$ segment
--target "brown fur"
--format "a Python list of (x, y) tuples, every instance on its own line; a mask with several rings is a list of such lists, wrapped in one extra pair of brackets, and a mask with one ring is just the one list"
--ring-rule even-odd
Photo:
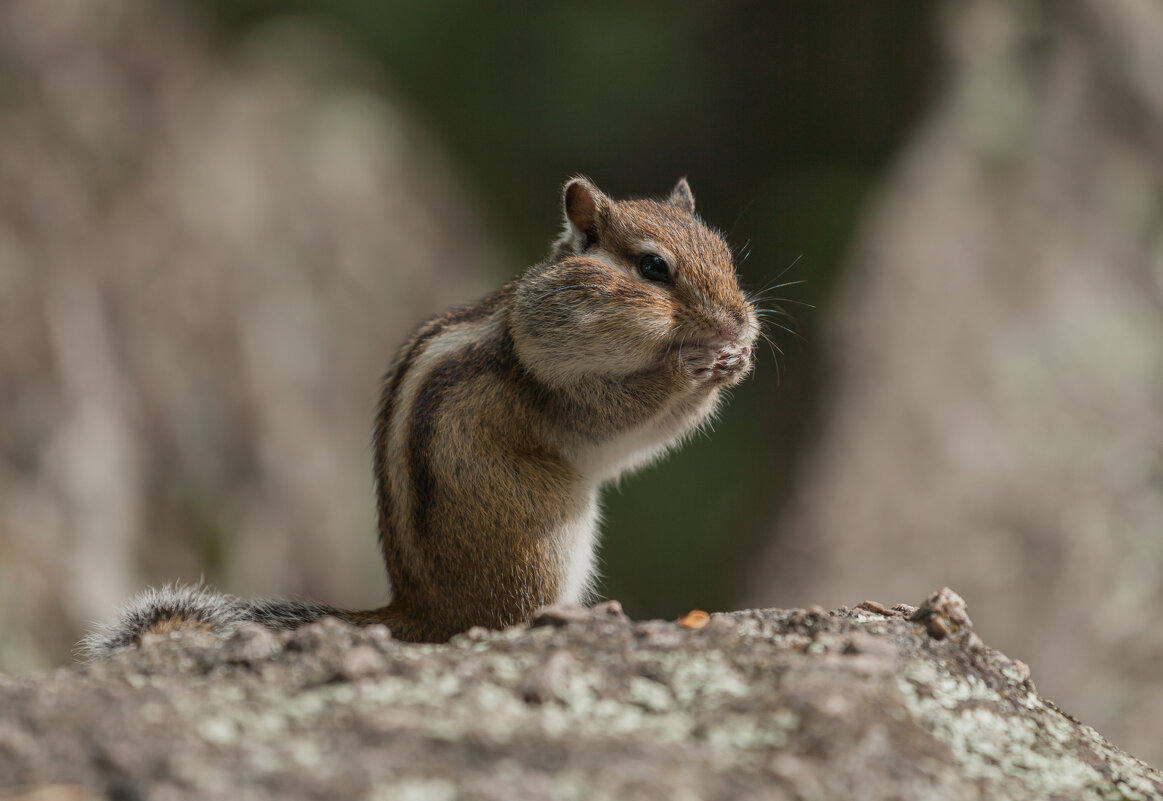
[[(699, 424), (712, 409), (721, 386), (739, 380), (748, 370), (756, 329), (753, 309), (739, 289), (726, 243), (695, 216), (691, 190), (683, 180), (666, 201), (610, 200), (585, 179), (574, 179), (565, 190), (566, 233), (556, 244), (551, 257), (481, 302), (426, 322), (404, 347), (385, 381), (375, 432), (375, 468), (379, 505), (381, 546), (393, 588), (393, 603), (379, 610), (338, 613), (354, 623), (384, 622), (403, 640), (441, 640), (475, 625), (501, 627), (528, 619), (538, 607), (557, 600), (568, 567), (554, 550), (551, 532), (582, 516), (597, 480), (579, 471), (577, 453), (646, 424), (673, 417), (678, 437)], [(675, 276), (673, 285), (652, 284), (637, 273), (636, 263), (646, 239), (667, 259)], [(473, 323), (481, 332), (424, 368), (416, 366), (430, 349)], [(726, 346), (736, 347), (734, 366), (723, 375), (715, 374), (716, 358)], [(602, 374), (627, 351), (633, 365)], [(573, 370), (574, 363), (592, 357), (599, 370)], [(414, 381), (410, 397), (402, 397), (408, 380)]]
[(184, 617), (175, 616), (162, 619), (155, 622), (143, 631), (141, 635), (164, 635), (174, 632), (196, 630), (209, 631), (210, 627), (202, 621)]

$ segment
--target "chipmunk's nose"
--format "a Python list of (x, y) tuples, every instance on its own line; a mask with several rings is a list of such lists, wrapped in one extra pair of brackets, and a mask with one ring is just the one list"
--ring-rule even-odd
[(724, 345), (739, 343), (745, 334), (746, 326), (732, 321), (715, 326), (713, 341)]
[(747, 340), (752, 339), (755, 328), (753, 315), (748, 307), (744, 306), (737, 307), (731, 306), (710, 310), (702, 316), (703, 329), (709, 334), (712, 341), (724, 344), (748, 344)]
[(702, 331), (697, 340), (702, 347), (712, 350), (728, 347), (738, 343), (739, 330), (733, 325), (716, 319), (714, 320), (705, 320), (701, 327)]

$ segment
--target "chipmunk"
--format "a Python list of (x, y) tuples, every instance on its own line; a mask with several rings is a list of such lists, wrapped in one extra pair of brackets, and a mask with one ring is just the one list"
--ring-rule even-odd
[(712, 418), (726, 388), (739, 382), (751, 371), (759, 327), (755, 306), (738, 284), (731, 252), (723, 237), (700, 221), (688, 182), (680, 180), (665, 200), (612, 200), (586, 178), (576, 176), (563, 187), (564, 231), (544, 260), (481, 301), (429, 319), (405, 343), (385, 377), (374, 430), (374, 464), (380, 543), (392, 590), (392, 602), (379, 610), (353, 611), (294, 601), (247, 601), (199, 587), (171, 586), (143, 593), (122, 611), (120, 620), (91, 634), (81, 645), (93, 657), (139, 644), (143, 635), (194, 627), (223, 633), (248, 620), (277, 629), (292, 628), (328, 615), (357, 624), (386, 624), (396, 639), (439, 642), (475, 626), (501, 628), (529, 620), (540, 606), (586, 601), (593, 589), (600, 486), (654, 460)]

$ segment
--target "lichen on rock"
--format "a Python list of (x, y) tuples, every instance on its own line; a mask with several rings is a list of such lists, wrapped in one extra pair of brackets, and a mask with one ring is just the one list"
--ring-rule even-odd
[(714, 615), (697, 630), (669, 621), (630, 621), (615, 604), (545, 611), (533, 624), (497, 632), (475, 629), (442, 646), (395, 642), (384, 627), (357, 629), (330, 619), (284, 634), (246, 625), (223, 640), (183, 631), (106, 661), (17, 678), (0, 678), (0, 705), (10, 712), (0, 724), (0, 787), (66, 785), (142, 798), (456, 798), (742, 798), (1163, 799), (1163, 776), (1040, 698), (1027, 673), (975, 637), (961, 598), (944, 589), (916, 608), (868, 603), (835, 611), (766, 609)]

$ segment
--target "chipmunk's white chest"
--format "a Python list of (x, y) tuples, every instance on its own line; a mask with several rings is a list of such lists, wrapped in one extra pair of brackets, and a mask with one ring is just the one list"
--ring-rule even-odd
[(599, 515), (596, 489), (586, 499), (583, 513), (560, 527), (553, 534), (552, 542), (558, 556), (562, 579), (556, 603), (585, 603), (592, 594), (596, 580), (595, 551), (598, 537)]
[(615, 479), (622, 474), (646, 466), (661, 456), (685, 431), (679, 431), (668, 437), (662, 438), (654, 430), (635, 430), (589, 447), (580, 456), (578, 463), (579, 471), (588, 478), (598, 484)]
[(580, 473), (589, 480), (599, 484), (615, 479), (621, 475), (648, 465), (679, 443), (713, 413), (718, 401), (717, 392), (705, 395), (687, 398), (656, 419), (642, 426), (622, 432), (604, 441), (586, 446), (575, 456), (575, 464)]

